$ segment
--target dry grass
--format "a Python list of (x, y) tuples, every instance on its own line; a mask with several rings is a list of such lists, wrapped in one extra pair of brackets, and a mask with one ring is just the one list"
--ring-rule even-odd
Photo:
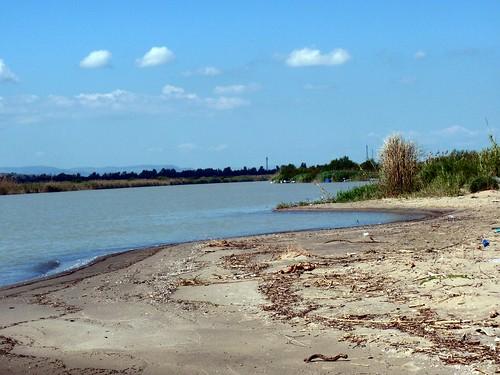
[(415, 142), (405, 140), (401, 135), (393, 135), (386, 138), (380, 154), (381, 174), (381, 182), (386, 195), (391, 196), (396, 196), (400, 194), (412, 192), (415, 188), (416, 184), (416, 178), (418, 170), (418, 156), (419, 152)]

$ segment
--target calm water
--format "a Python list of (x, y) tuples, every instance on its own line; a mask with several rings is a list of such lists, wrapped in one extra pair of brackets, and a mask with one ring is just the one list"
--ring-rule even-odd
[[(130, 248), (203, 239), (294, 230), (342, 227), (400, 220), (402, 215), (383, 213), (279, 213), (271, 211), (278, 203), (319, 198), (321, 193), (317, 186), (310, 184), (271, 184), (266, 182), (225, 184), (194, 185), (72, 192), (8, 196), (0, 196), (0, 286), (57, 272), (86, 263), (98, 256)], [(322, 185), (332, 193), (352, 187), (357, 183), (334, 183)]]

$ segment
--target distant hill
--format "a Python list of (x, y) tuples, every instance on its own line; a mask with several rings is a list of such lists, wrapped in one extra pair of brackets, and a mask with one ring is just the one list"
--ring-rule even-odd
[(174, 169), (177, 171), (181, 171), (186, 169), (171, 165), (136, 165), (132, 166), (120, 166), (116, 167), (112, 166), (108, 167), (87, 167), (69, 168), (65, 169), (47, 166), (36, 166), (14, 167), (0, 167), (0, 173), (10, 173), (32, 175), (38, 175), (42, 174), (53, 175), (57, 175), (61, 173), (71, 174), (75, 174), (79, 173), (83, 176), (87, 176), (94, 172), (101, 174), (105, 173), (128, 172), (134, 172), (139, 173), (145, 170), (151, 170), (155, 169), (158, 171), (163, 168), (168, 169)]

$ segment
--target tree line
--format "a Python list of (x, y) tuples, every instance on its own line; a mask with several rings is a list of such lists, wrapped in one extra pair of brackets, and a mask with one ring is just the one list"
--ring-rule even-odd
[(308, 182), (315, 181), (322, 182), (326, 180), (333, 181), (342, 181), (348, 179), (364, 179), (369, 177), (378, 170), (378, 165), (373, 159), (367, 160), (359, 164), (353, 161), (347, 156), (331, 160), (328, 164), (308, 166), (303, 162), (298, 168), (293, 164), (283, 165), (278, 169), (278, 173), (274, 178), (275, 181), (285, 181)]
[(106, 180), (128, 180), (143, 179), (147, 180), (152, 179), (194, 179), (206, 177), (226, 177), (249, 176), (257, 176), (268, 175), (276, 173), (277, 169), (266, 170), (262, 166), (258, 169), (254, 167), (250, 168), (245, 167), (233, 170), (230, 166), (223, 169), (206, 168), (193, 169), (178, 171), (174, 169), (167, 169), (163, 168), (158, 171), (156, 169), (150, 170), (144, 170), (140, 173), (132, 172), (121, 172), (105, 173), (101, 174), (94, 172), (87, 176), (79, 174), (72, 174), (62, 173), (55, 175), (42, 174), (38, 175), (28, 175), (14, 174), (8, 175), (11, 179), (18, 183), (58, 182), (78, 182)]

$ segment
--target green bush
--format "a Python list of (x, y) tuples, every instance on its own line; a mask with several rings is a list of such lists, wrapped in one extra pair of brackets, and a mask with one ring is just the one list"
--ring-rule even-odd
[(479, 191), (481, 191), (493, 189), (498, 189), (499, 187), (498, 183), (493, 177), (489, 176), (481, 176), (474, 178), (471, 182), (469, 188), (471, 193), (475, 193)]
[(457, 151), (455, 150), (450, 153), (430, 157), (420, 165), (419, 177), (422, 187), (429, 186), (437, 182), (449, 186), (453, 186), (458, 190), (468, 183), (474, 178), (481, 174), (481, 166), (479, 154), (474, 151)]
[(311, 173), (300, 173), (302, 174), (295, 175), (292, 180), (293, 180), (299, 183), (305, 183), (312, 182), (315, 176), (310, 174)]

